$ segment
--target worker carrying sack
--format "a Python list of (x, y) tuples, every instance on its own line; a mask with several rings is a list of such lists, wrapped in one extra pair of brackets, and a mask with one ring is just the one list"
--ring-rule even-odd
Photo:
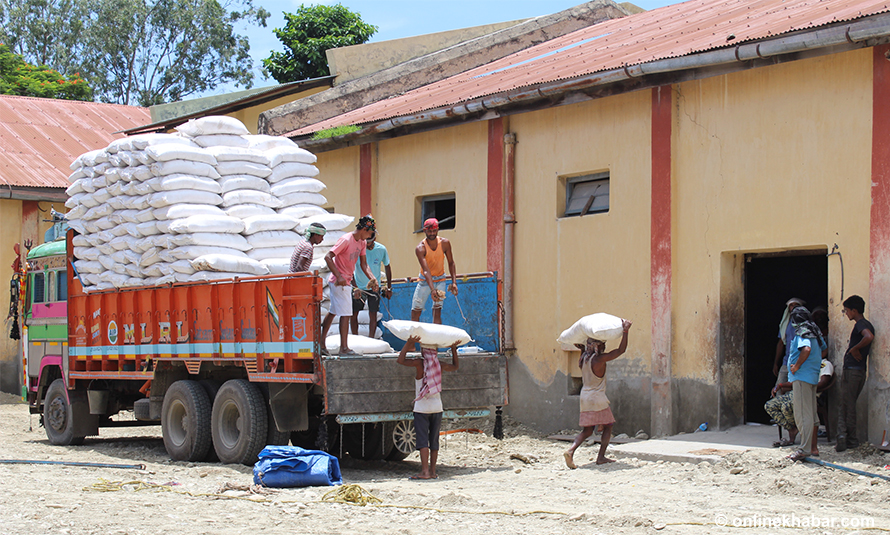
[(383, 326), (399, 339), (406, 340), (412, 336), (420, 336), (420, 344), (425, 346), (448, 347), (455, 345), (464, 345), (472, 340), (467, 332), (462, 329), (451, 326), (402, 320), (392, 320), (383, 322)]
[(560, 344), (569, 345), (580, 344), (584, 345), (589, 337), (606, 342), (621, 338), (623, 331), (622, 319), (612, 315), (604, 313), (596, 313), (581, 318), (561, 334), (557, 340)]
[(334, 456), (323, 451), (308, 450), (295, 446), (266, 446), (258, 455), (259, 460), (255, 463), (253, 471), (255, 484), (270, 487), (334, 486), (343, 484), (338, 460)]

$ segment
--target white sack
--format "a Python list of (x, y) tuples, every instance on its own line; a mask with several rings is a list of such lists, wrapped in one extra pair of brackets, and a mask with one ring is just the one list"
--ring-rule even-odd
[(303, 177), (314, 178), (319, 174), (318, 168), (313, 165), (295, 162), (283, 162), (273, 168), (271, 173), (268, 177), (269, 182), (273, 184), (288, 178), (297, 177)]
[(235, 161), (219, 162), (215, 168), (218, 174), (223, 176), (230, 175), (250, 175), (257, 176), (261, 178), (265, 178), (272, 174), (272, 170), (269, 166), (249, 162)]
[[(247, 259), (247, 257), (245, 253), (236, 249), (223, 247), (207, 246), (181, 246), (167, 251), (168, 255), (174, 260), (192, 260), (207, 255), (223, 255)], [(161, 254), (162, 258), (166, 255)]]
[(218, 216), (196, 215), (185, 218), (173, 220), (165, 223), (166, 229), (162, 228), (160, 221), (157, 228), (163, 232), (183, 234), (202, 232), (241, 233), (244, 228), (244, 223), (239, 219), (227, 216)]
[(270, 166), (273, 167), (285, 162), (293, 162), (307, 164), (311, 165), (316, 163), (317, 157), (308, 151), (297, 146), (281, 146), (269, 148), (265, 152), (270, 161)]
[(200, 271), (188, 276), (184, 276), (178, 275), (175, 280), (179, 282), (209, 281), (212, 280), (230, 280), (236, 278), (241, 278), (254, 277), (257, 276), (249, 273), (215, 272), (216, 271)]
[(200, 118), (191, 120), (174, 128), (180, 133), (193, 137), (208, 135), (223, 134), (238, 135), (246, 135), (250, 134), (249, 130), (245, 127), (243, 123), (237, 119), (227, 116), (207, 116)]
[(219, 178), (220, 174), (214, 166), (206, 163), (193, 161), (179, 160), (174, 160), (170, 161), (153, 163), (150, 167), (151, 174), (155, 176), (162, 176), (174, 174), (188, 174), (209, 177), (214, 179)]
[(259, 150), (267, 151), (279, 147), (289, 149), (297, 147), (297, 144), (288, 138), (277, 136), (261, 135), (246, 135), (242, 137), (248, 142), (250, 147)]
[(561, 333), (557, 341), (561, 344), (569, 345), (580, 344), (586, 344), (587, 338), (592, 338), (606, 342), (621, 338), (623, 333), (622, 319), (612, 315), (604, 313), (596, 313), (581, 318), (570, 327)]
[(167, 162), (177, 160), (200, 162), (212, 165), (216, 165), (218, 160), (206, 149), (174, 143), (149, 146), (145, 149), (145, 153), (157, 162)]
[(262, 231), (246, 236), (247, 241), (255, 248), (282, 247), (288, 246), (292, 248), (303, 239), (296, 232), (290, 231)]
[(243, 219), (245, 226), (243, 234), (248, 235), (263, 231), (287, 230), (291, 230), (296, 226), (296, 221), (290, 216), (275, 214), (273, 215), (263, 215), (251, 216)]
[(330, 213), (323, 208), (317, 205), (305, 204), (297, 204), (295, 205), (278, 209), (279, 214), (287, 215), (299, 219), (316, 215), (320, 215)]
[(327, 204), (327, 198), (323, 195), (318, 193), (296, 192), (278, 197), (279, 205), (281, 208), (301, 204), (312, 204), (320, 206)]
[(144, 182), (147, 185), (154, 191), (159, 192), (185, 189), (206, 191), (218, 194), (222, 193), (222, 187), (217, 181), (208, 177), (180, 174), (173, 174), (160, 177), (155, 177)]
[(224, 213), (228, 216), (244, 219), (255, 216), (261, 216), (274, 215), (277, 213), (271, 208), (256, 204), (239, 204), (224, 208)]
[(255, 275), (265, 275), (269, 274), (269, 269), (258, 261), (244, 257), (240, 257), (222, 254), (208, 254), (196, 258), (190, 262), (193, 269), (197, 271), (215, 271), (230, 272), (251, 273)]
[(279, 200), (268, 193), (254, 190), (235, 190), (227, 193), (223, 194), (221, 199), (223, 207), (228, 207), (240, 204), (256, 204), (266, 206), (273, 209), (279, 206)]
[[(394, 353), (393, 349), (387, 342), (370, 338), (365, 336), (355, 335), (349, 334), (347, 338), (349, 349), (363, 355), (373, 354)], [(327, 350), (333, 355), (340, 353), (340, 334), (334, 336), (328, 336), (325, 342)]]
[(219, 162), (228, 162), (239, 161), (248, 162), (268, 166), (270, 162), (269, 158), (261, 151), (249, 148), (231, 147), (220, 146), (216, 147), (211, 147), (205, 150), (212, 155)]
[(149, 196), (149, 204), (155, 208), (161, 208), (172, 205), (181, 204), (197, 204), (218, 205), (223, 203), (223, 198), (219, 195), (208, 191), (186, 190), (176, 190), (155, 193)]
[(222, 209), (216, 206), (205, 204), (191, 204), (184, 203), (180, 204), (174, 204), (160, 208), (152, 209), (148, 211), (152, 214), (153, 219), (160, 220), (170, 220), (200, 215), (224, 217), (226, 214)]
[[(359, 336), (369, 337), (369, 324), (359, 324), (357, 330)], [(332, 324), (328, 332), (328, 336), (336, 336), (339, 340), (339, 322), (335, 321)], [(378, 324), (375, 334), (372, 338), (378, 339), (382, 339), (382, 331)], [(352, 334), (351, 326), (347, 333)]]
[(237, 147), (246, 148), (250, 146), (249, 141), (240, 135), (224, 134), (216, 134), (212, 135), (199, 135), (190, 139), (200, 147), (218, 147), (222, 146), (229, 147)]
[(319, 246), (326, 247), (330, 247), (334, 246), (339, 239), (348, 233), (344, 231), (328, 231), (324, 236)]
[(272, 190), (267, 181), (260, 177), (252, 175), (225, 175), (218, 179), (217, 182), (221, 188), (220, 193), (227, 193), (231, 191), (243, 189), (262, 191), (268, 193)]
[(406, 340), (412, 336), (419, 336), (421, 345), (441, 347), (449, 347), (455, 344), (462, 345), (471, 341), (469, 334), (462, 329), (452, 326), (402, 320), (392, 320), (383, 322), (383, 326), (399, 339)]
[(248, 251), (247, 252), (247, 256), (253, 259), (261, 261), (272, 259), (280, 260), (282, 259), (286, 259), (289, 267), (289, 262), (294, 250), (294, 246), (284, 246), (280, 247), (266, 247), (254, 248)]
[(324, 214), (319, 214), (306, 217), (299, 219), (298, 224), (295, 230), (300, 233), (304, 233), (312, 223), (319, 223), (323, 225), (327, 231), (338, 231), (346, 228), (355, 221), (355, 217), (342, 214), (330, 213), (325, 212)]
[(194, 146), (193, 142), (187, 138), (178, 135), (162, 133), (148, 133), (131, 136), (120, 141), (120, 150), (129, 151), (141, 151), (152, 145), (175, 143), (190, 146)]
[(251, 246), (241, 234), (201, 232), (201, 233), (166, 235), (164, 237), (168, 248), (193, 245), (223, 247), (234, 249), (245, 252), (250, 250)]
[(268, 269), (270, 274), (274, 274), (276, 275), (289, 273), (290, 269), (290, 258), (269, 258), (258, 261)]
[(319, 180), (314, 178), (300, 177), (296, 177), (283, 180), (271, 187), (271, 193), (276, 196), (281, 196), (297, 192), (318, 193), (325, 189), (325, 184)]

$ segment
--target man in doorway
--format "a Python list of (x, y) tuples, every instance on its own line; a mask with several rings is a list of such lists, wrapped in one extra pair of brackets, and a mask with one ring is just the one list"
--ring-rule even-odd
[(366, 241), (366, 262), (374, 276), (379, 276), (382, 264), (385, 270), (386, 282), (386, 287), (373, 292), (369, 287), (369, 280), (357, 265), (354, 273), (353, 308), (353, 314), (351, 318), (351, 334), (358, 334), (358, 313), (363, 310), (367, 301), (369, 316), (369, 337), (374, 338), (377, 330), (377, 318), (381, 296), (389, 299), (392, 295), (392, 275), (388, 253), (386, 248), (383, 244), (376, 242), (377, 234), (375, 230)]
[(849, 345), (843, 360), (843, 373), (841, 379), (841, 407), (839, 413), (839, 418), (836, 451), (841, 452), (849, 448), (857, 448), (859, 444), (857, 429), (857, 423), (856, 404), (865, 382), (867, 366), (867, 360), (874, 337), (874, 326), (863, 316), (865, 304), (865, 300), (856, 294), (843, 301), (843, 313), (850, 320), (855, 322), (850, 338)]
[(777, 378), (776, 385), (788, 382), (788, 365), (787, 365), (790, 349), (787, 343), (795, 337), (793, 326), (790, 321), (791, 314), (796, 307), (806, 305), (804, 300), (797, 298), (791, 298), (786, 303), (786, 307), (779, 325), (779, 339), (777, 344), (774, 364), (773, 373)]
[(370, 214), (362, 217), (356, 225), (356, 230), (341, 236), (333, 247), (325, 256), (325, 261), (331, 272), (329, 287), (331, 307), (322, 324), (321, 351), (322, 355), (329, 355), (326, 346), (326, 338), (334, 317), (339, 315), (340, 347), (340, 355), (353, 356), (357, 354), (348, 347), (349, 320), (352, 313), (352, 298), (351, 284), (357, 260), (369, 280), (369, 289), (378, 290), (377, 278), (371, 273), (366, 261), (366, 241), (375, 230), (375, 221)]
[(424, 222), (423, 228), (426, 238), (416, 247), (415, 252), (421, 268), (420, 279), (417, 285), (413, 296), (411, 317), (412, 321), (418, 321), (425, 306), (427, 298), (432, 296), (433, 302), (433, 323), (441, 324), (441, 310), (446, 295), (445, 260), (447, 259), (451, 283), (449, 290), (455, 296), (459, 295), (456, 283), (456, 270), (450, 241), (445, 238), (438, 237), (439, 223), (437, 219), (431, 218)]

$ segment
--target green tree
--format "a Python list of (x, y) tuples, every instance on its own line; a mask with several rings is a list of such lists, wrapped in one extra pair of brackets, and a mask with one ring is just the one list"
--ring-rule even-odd
[[(229, 83), (250, 89), (254, 77), (247, 38), (236, 33), (236, 26), (255, 23), (265, 27), (269, 12), (246, 0), (0, 0), (0, 33), (31, 62), (47, 49), (46, 64), (63, 72), (80, 72), (94, 89), (97, 99), (106, 102), (146, 106), (178, 100)], [(75, 44), (60, 36), (66, 31), (46, 31), (38, 35), (32, 31), (36, 24), (32, 19), (38, 8), (44, 9), (46, 29), (74, 24)], [(73, 23), (63, 6), (78, 14)], [(59, 48), (72, 51), (72, 57), (66, 57)]]
[(70, 76), (65, 76), (56, 71), (44, 65), (37, 66), (27, 63), (21, 55), (13, 53), (8, 45), (0, 44), (0, 94), (87, 101), (92, 100), (92, 92), (88, 84), (76, 73)]
[(273, 32), (286, 48), (284, 52), (272, 52), (270, 56), (263, 60), (265, 70), (280, 83), (316, 78), (329, 75), (325, 51), (329, 49), (365, 43), (376, 33), (378, 27), (363, 22), (359, 14), (350, 11), (339, 3), (332, 6), (322, 5), (308, 6), (302, 5), (295, 14), (284, 13), (286, 24), (284, 29), (274, 29)]

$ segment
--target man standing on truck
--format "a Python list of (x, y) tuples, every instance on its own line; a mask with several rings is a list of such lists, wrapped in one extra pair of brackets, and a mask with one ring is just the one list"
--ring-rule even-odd
[(375, 276), (379, 276), (381, 265), (384, 266), (387, 284), (386, 288), (373, 291), (369, 289), (369, 280), (357, 265), (354, 274), (353, 305), (353, 314), (351, 320), (351, 334), (358, 334), (358, 313), (363, 310), (367, 301), (369, 313), (369, 337), (374, 338), (377, 327), (377, 316), (381, 297), (392, 298), (392, 275), (388, 251), (384, 245), (376, 241), (377, 235), (376, 230), (366, 242), (366, 262)]
[(368, 287), (374, 291), (378, 289), (377, 278), (371, 273), (366, 260), (366, 241), (376, 230), (375, 222), (372, 216), (369, 214), (360, 218), (355, 231), (342, 235), (325, 257), (325, 261), (331, 272), (328, 289), (330, 293), (331, 307), (322, 324), (321, 353), (329, 356), (325, 341), (334, 317), (339, 315), (340, 345), (340, 355), (358, 355), (348, 347), (349, 320), (352, 314), (352, 298), (351, 284), (357, 260), (362, 270), (369, 280)]
[(320, 223), (313, 223), (306, 229), (306, 238), (301, 240), (295, 247), (290, 260), (290, 272), (305, 272), (309, 270), (313, 259), (314, 247), (321, 243), (326, 232), (326, 228)]
[(433, 302), (433, 323), (441, 324), (441, 310), (446, 294), (445, 262), (447, 258), (451, 282), (450, 290), (453, 295), (458, 296), (458, 289), (456, 283), (456, 269), (452, 254), (451, 244), (448, 239), (438, 237), (439, 223), (436, 218), (429, 218), (424, 223), (423, 228), (426, 238), (416, 247), (415, 252), (421, 268), (420, 279), (416, 287), (413, 298), (411, 316), (412, 321), (418, 321), (425, 306), (427, 298), (432, 296)]

